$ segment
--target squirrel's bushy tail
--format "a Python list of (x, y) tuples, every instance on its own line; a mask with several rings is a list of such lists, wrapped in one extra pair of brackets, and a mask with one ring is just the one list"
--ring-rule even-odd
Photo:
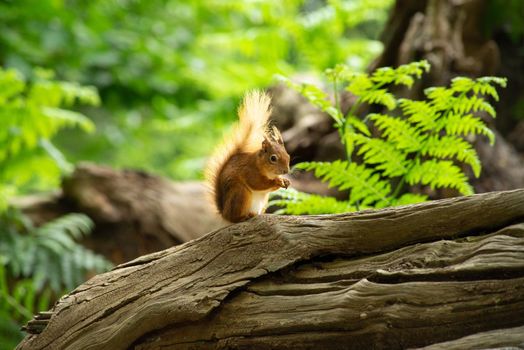
[(253, 152), (260, 149), (271, 112), (270, 105), (271, 99), (267, 94), (261, 91), (256, 90), (248, 92), (245, 96), (242, 103), (238, 110), (239, 122), (235, 125), (231, 134), (224, 138), (224, 141), (215, 150), (208, 162), (205, 173), (206, 181), (210, 189), (214, 202), (220, 207), (219, 203), (216, 203), (216, 198), (217, 180), (223, 168), (233, 154), (245, 152)]

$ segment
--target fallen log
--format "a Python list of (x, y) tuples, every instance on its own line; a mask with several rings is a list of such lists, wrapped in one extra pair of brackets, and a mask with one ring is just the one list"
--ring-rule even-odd
[(313, 348), (332, 349), (398, 349), (426, 346), (493, 331), (499, 345), (507, 346), (524, 343), (524, 335), (509, 329), (524, 326), (524, 189), (440, 200), (416, 205), (339, 215), (293, 217), (289, 216), (264, 215), (239, 224), (231, 225), (179, 246), (141, 257), (95, 277), (62, 298), (52, 309), (46, 325), (39, 324), (39, 334), (30, 334), (19, 344), (18, 349), (214, 349), (218, 348), (279, 349)]
[(70, 176), (64, 179), (60, 193), (20, 198), (14, 203), (38, 225), (65, 214), (75, 212), (87, 214), (95, 223), (95, 231), (83, 240), (82, 244), (98, 253), (102, 254), (116, 264), (131, 260), (139, 256), (161, 250), (199, 237), (226, 224), (215, 212), (210, 200), (206, 199), (206, 186), (200, 182), (172, 182), (162, 177), (135, 170), (117, 170), (109, 167), (86, 163), (81, 163)]

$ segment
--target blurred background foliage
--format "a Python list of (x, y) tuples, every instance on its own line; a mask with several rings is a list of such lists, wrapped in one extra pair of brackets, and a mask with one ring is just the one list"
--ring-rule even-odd
[(206, 155), (237, 115), (233, 112), (247, 89), (268, 87), (276, 74), (292, 75), (298, 72), (317, 74), (337, 63), (343, 63), (356, 70), (362, 70), (382, 49), (378, 36), (393, 0), (294, 0), (284, 1), (262, 0), (239, 1), (225, 0), (196, 0), (192, 1), (158, 0), (143, 1), (135, 0), (0, 0), (0, 349), (12, 349), (23, 336), (19, 329), (35, 312), (48, 309), (57, 297), (80, 283), (85, 277), (111, 268), (109, 262), (79, 245), (78, 240), (92, 231), (92, 221), (84, 215), (72, 214), (36, 228), (22, 213), (6, 204), (13, 195), (54, 189), (77, 161), (86, 160), (118, 167), (140, 168), (178, 180), (200, 178)]
[(58, 135), (57, 144), (71, 161), (89, 160), (119, 167), (136, 167), (178, 179), (190, 179), (199, 177), (206, 156), (227, 125), (235, 118), (236, 105), (245, 90), (270, 85), (275, 74), (291, 75), (298, 71), (319, 72), (338, 63), (345, 63), (355, 70), (363, 69), (382, 49), (377, 39), (392, 0), (334, 0), (330, 1), (308, 0), (275, 1), (269, 0), (234, 1), (211, 0), (179, 1), (98, 0), (90, 1), (60, 0), (18, 0), (0, 2), (0, 64), (5, 67), (13, 67), (31, 78), (34, 66), (55, 70), (57, 78), (97, 87), (102, 100), (102, 106), (81, 110), (95, 121), (97, 131), (91, 135), (69, 130)]
[(10, 206), (10, 199), (18, 194), (57, 187), (61, 176), (71, 171), (73, 167), (54, 144), (53, 139), (61, 129), (77, 126), (85, 132), (92, 132), (95, 126), (86, 116), (69, 108), (78, 103), (97, 105), (100, 101), (95, 88), (83, 86), (75, 82), (57, 81), (49, 70), (35, 69), (32, 80), (28, 81), (20, 72), (12, 68), (6, 69), (0, 68), (0, 120), (2, 124), (0, 131), (0, 349), (12, 349), (22, 336), (19, 327), (35, 313), (49, 308), (57, 297), (84, 281), (89, 274), (106, 271), (111, 265), (106, 259), (93, 253), (79, 244), (78, 240), (92, 231), (93, 223), (90, 218), (82, 214), (69, 214), (37, 227), (16, 208)]

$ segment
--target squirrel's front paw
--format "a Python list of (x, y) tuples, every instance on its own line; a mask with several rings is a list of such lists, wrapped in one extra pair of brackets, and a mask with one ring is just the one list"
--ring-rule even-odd
[(289, 186), (290, 185), (290, 181), (288, 179), (284, 178), (279, 178), (280, 181), (279, 186), (287, 189)]

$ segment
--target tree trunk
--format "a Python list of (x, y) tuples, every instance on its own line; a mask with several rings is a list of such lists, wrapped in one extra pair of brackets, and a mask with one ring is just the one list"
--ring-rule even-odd
[[(261, 349), (361, 349), (365, 348), (394, 349), (425, 346), (450, 341), (449, 348), (481, 343), (487, 338), (498, 347), (524, 343), (524, 333), (520, 331), (524, 323), (524, 189), (514, 191), (489, 193), (430, 202), (416, 205), (339, 215), (313, 216), (287, 216), (265, 215), (212, 232), (196, 240), (122, 264), (112, 271), (95, 277), (61, 299), (44, 319), (33, 321), (27, 326), (30, 332), (41, 333), (28, 335), (17, 349), (205, 349), (228, 348)], [(433, 348), (447, 348), (445, 343)]]

